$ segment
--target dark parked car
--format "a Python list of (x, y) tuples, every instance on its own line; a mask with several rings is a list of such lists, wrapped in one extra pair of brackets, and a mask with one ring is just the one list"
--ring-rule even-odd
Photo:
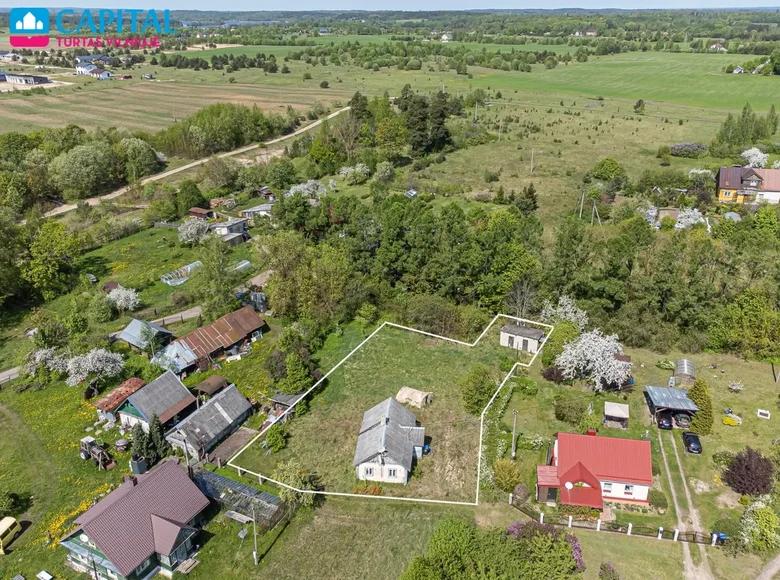
[(702, 448), (700, 440), (698, 436), (691, 432), (687, 431), (682, 433), (682, 440), (686, 450), (690, 453), (695, 454), (702, 454)]
[(689, 428), (691, 423), (691, 418), (689, 414), (681, 413), (674, 416), (674, 422), (677, 427), (682, 428)]
[(657, 417), (657, 420), (659, 429), (671, 430), (673, 427), (672, 416), (670, 412), (660, 412)]

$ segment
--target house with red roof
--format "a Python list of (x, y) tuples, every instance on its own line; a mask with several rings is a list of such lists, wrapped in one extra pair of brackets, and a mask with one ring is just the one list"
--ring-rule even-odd
[(567, 433), (557, 433), (554, 442), (549, 451), (547, 464), (537, 466), (536, 500), (543, 503), (558, 501), (567, 505), (588, 507), (601, 510), (605, 501), (647, 504), (649, 491), (653, 484), (652, 475), (651, 446), (650, 441), (598, 436), (592, 430), (586, 435)]
[(77, 528), (58, 543), (68, 550), (66, 564), (74, 570), (96, 577), (120, 580), (138, 580), (151, 578), (157, 574), (169, 577), (197, 551), (199, 527), (209, 500), (189, 477), (183, 467), (172, 461), (165, 461), (148, 473), (135, 476), (127, 476), (120, 486), (76, 519)]

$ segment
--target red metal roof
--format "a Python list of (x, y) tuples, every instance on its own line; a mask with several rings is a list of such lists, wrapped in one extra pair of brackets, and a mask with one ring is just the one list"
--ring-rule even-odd
[(565, 474), (579, 463), (590, 473), (600, 481), (609, 481), (631, 483), (652, 486), (651, 448), (649, 441), (565, 433), (558, 433), (557, 438), (558, 474)]
[(585, 467), (581, 462), (577, 462), (569, 469), (561, 474), (559, 478), (560, 484), (559, 491), (561, 502), (565, 504), (589, 507), (599, 509), (603, 509), (603, 503), (601, 491), (601, 483), (598, 478)]
[(556, 466), (542, 465), (537, 465), (537, 484), (542, 487), (559, 487), (558, 471)]
[(105, 412), (110, 412), (116, 409), (131, 395), (147, 384), (143, 379), (134, 377), (125, 381), (94, 403), (94, 406)]
[(222, 349), (226, 349), (245, 339), (255, 331), (261, 328), (264, 324), (263, 318), (258, 315), (251, 306), (246, 306), (224, 316), (213, 323), (198, 329), (174, 341), (186, 344), (196, 355), (198, 359), (205, 358)]

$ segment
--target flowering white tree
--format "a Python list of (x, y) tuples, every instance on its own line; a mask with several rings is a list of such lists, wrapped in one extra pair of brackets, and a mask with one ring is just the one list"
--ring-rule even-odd
[(358, 163), (354, 166), (348, 167), (342, 167), (340, 171), (340, 176), (350, 185), (358, 185), (364, 183), (370, 175), (370, 169), (363, 163)]
[(557, 305), (553, 305), (550, 301), (545, 300), (540, 316), (544, 322), (553, 323), (564, 321), (574, 323), (582, 332), (588, 323), (588, 317), (587, 312), (577, 307), (573, 299), (564, 294), (560, 296)]
[(769, 158), (768, 154), (761, 152), (758, 148), (754, 147), (742, 152), (741, 156), (744, 161), (749, 167), (760, 168), (766, 167)]
[(337, 183), (334, 179), (330, 179), (328, 184), (328, 188), (332, 191), (337, 191), (338, 187)]
[(95, 376), (97, 379), (114, 377), (120, 374), (124, 366), (124, 361), (122, 355), (117, 353), (113, 353), (103, 348), (96, 348), (83, 355), (75, 356), (68, 360), (67, 365), (67, 370), (68, 376), (65, 383), (70, 386), (74, 386), (86, 380), (91, 376)]
[(289, 197), (297, 193), (299, 193), (306, 197), (316, 198), (326, 194), (327, 192), (326, 188), (321, 182), (312, 179), (305, 183), (296, 185), (290, 188), (290, 189), (285, 195)]
[(190, 244), (200, 244), (209, 236), (209, 225), (206, 221), (194, 218), (184, 221), (178, 228), (178, 237), (180, 242)]
[(706, 169), (695, 168), (690, 170), (688, 176), (691, 180), (699, 178), (712, 179), (714, 176), (713, 171)]
[(378, 164), (374, 176), (374, 181), (384, 183), (388, 183), (394, 180), (395, 176), (395, 169), (392, 163), (387, 161), (383, 161)]
[(576, 340), (565, 344), (562, 352), (556, 359), (555, 363), (566, 379), (573, 379), (579, 377), (587, 377), (593, 384), (596, 391), (601, 390), (603, 386), (612, 384), (623, 385), (630, 375), (631, 369), (630, 363), (618, 360), (615, 355), (622, 353), (622, 347), (618, 341), (617, 335), (603, 335), (600, 329), (594, 329), (593, 331), (580, 335)]
[(775, 161), (772, 165), (772, 169), (780, 169), (780, 159), (779, 161)]
[(683, 208), (679, 212), (677, 220), (675, 225), (675, 229), (686, 229), (705, 221), (698, 209)]
[(140, 303), (140, 299), (136, 290), (131, 288), (125, 288), (120, 285), (110, 291), (107, 297), (110, 303), (121, 312), (128, 311), (133, 311), (139, 307)]
[(31, 377), (35, 377), (40, 371), (44, 370), (61, 374), (67, 372), (67, 361), (64, 356), (56, 354), (56, 347), (39, 349), (31, 352), (26, 356), (24, 364), (24, 373)]

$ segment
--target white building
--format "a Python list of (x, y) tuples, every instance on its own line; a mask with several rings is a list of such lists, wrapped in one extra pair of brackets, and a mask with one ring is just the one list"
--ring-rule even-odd
[(265, 203), (239, 212), (240, 216), (244, 218), (253, 219), (256, 217), (270, 217), (271, 215), (273, 204), (269, 203)]
[(101, 80), (109, 80), (113, 74), (111, 72), (100, 68), (95, 68), (88, 74), (94, 78)]
[(544, 341), (545, 333), (541, 330), (536, 328), (510, 323), (502, 327), (500, 333), (500, 345), (534, 354), (539, 350), (540, 346)]
[(406, 484), (412, 469), (413, 461), (422, 457), (425, 434), (424, 428), (416, 425), (416, 416), (393, 398), (389, 398), (365, 412), (362, 420), (353, 463), (356, 470), (356, 477), (360, 480)]
[(79, 63), (76, 67), (76, 74), (82, 76), (89, 75), (99, 67), (91, 63)]

